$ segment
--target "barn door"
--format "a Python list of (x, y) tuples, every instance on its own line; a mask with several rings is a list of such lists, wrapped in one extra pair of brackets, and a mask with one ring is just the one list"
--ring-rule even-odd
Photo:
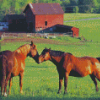
[(33, 23), (31, 22), (29, 22), (29, 32), (32, 32), (33, 30)]

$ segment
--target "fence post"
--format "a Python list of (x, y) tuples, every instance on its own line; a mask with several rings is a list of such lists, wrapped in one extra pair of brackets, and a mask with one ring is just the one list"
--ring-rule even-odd
[(1, 51), (1, 37), (0, 39), (0, 53)]
[(0, 53), (1, 51), (1, 37), (0, 39)]

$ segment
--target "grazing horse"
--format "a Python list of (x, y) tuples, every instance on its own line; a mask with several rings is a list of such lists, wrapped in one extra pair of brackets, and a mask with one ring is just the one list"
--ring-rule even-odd
[[(18, 48), (17, 50), (13, 51), (13, 52), (8, 50), (0, 52), (0, 67), (2, 74), (0, 77), (1, 77), (1, 80), (6, 80), (2, 82), (4, 83), (0, 82), (2, 83), (1, 90), (2, 95), (7, 96), (6, 89), (8, 81), (9, 79), (9, 94), (11, 93), (12, 79), (12, 77), (17, 76), (21, 77), (20, 78), (20, 83), (19, 81), (20, 87), (20, 93), (23, 93), (22, 88), (22, 84), (23, 86), (22, 81), (24, 73), (25, 65), (25, 60), (27, 56), (28, 56), (32, 57), (38, 64), (38, 59), (39, 55), (37, 51), (36, 45), (34, 45), (34, 44), (31, 40), (31, 44), (26, 44)], [(4, 88), (4, 94), (3, 91), (3, 86)]]
[(64, 77), (64, 84), (65, 90), (64, 88), (64, 93), (67, 93), (67, 88), (68, 76), (80, 77), (84, 77), (85, 76), (90, 75), (90, 76), (94, 83), (96, 87), (96, 91), (98, 91), (97, 83), (96, 78), (100, 81), (100, 65), (99, 61), (95, 58), (89, 57), (76, 57), (70, 53), (60, 52), (62, 51), (56, 51), (48, 49), (45, 48), (42, 52), (40, 56), (39, 57), (39, 63), (41, 63), (41, 62), (49, 60), (54, 63), (57, 67), (57, 68), (59, 75), (59, 88), (58, 93), (62, 92), (61, 91), (62, 83)]

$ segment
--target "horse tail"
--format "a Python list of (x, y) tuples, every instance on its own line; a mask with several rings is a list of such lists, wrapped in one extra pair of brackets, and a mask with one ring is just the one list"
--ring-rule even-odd
[(7, 57), (4, 55), (2, 55), (1, 62), (1, 92), (3, 96), (3, 90), (5, 85), (6, 73), (7, 60)]

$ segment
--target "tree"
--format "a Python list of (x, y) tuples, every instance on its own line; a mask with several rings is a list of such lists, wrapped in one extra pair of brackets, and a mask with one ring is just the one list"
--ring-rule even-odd
[(79, 11), (78, 5), (77, 7), (76, 5), (73, 9), (73, 13), (78, 13)]
[(96, 7), (98, 2), (96, 1), (98, 0), (78, 0), (79, 12), (84, 13), (88, 12), (86, 13), (90, 12), (91, 14), (91, 9), (94, 7)]
[(68, 12), (67, 11), (66, 7), (70, 4), (70, 0), (65, 0), (67, 1), (62, 1), (61, 5), (64, 11), (64, 12)]
[(72, 6), (76, 6), (77, 4), (76, 0), (70, 0), (70, 5)]

